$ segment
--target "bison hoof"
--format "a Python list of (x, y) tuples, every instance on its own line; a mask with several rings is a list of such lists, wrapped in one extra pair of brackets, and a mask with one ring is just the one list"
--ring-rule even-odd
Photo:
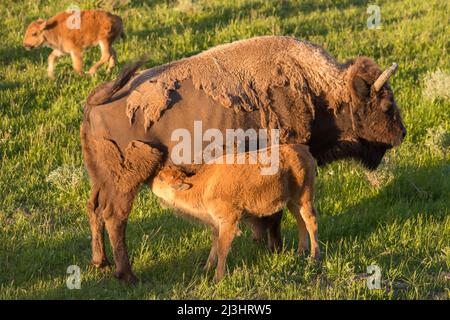
[(281, 239), (269, 239), (269, 249), (271, 253), (278, 253), (282, 251), (283, 244), (282, 243)]
[(267, 241), (267, 239), (266, 235), (262, 234), (253, 234), (252, 236), (252, 240), (256, 243), (261, 244), (259, 243), (263, 243)]
[(114, 273), (114, 277), (115, 277), (121, 281), (122, 281), (130, 285), (136, 285), (138, 282), (138, 278), (131, 272), (116, 272)]

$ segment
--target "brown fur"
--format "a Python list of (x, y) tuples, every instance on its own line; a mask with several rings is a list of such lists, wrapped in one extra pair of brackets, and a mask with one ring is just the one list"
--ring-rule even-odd
[[(281, 145), (279, 149), (280, 160), (277, 172), (273, 175), (260, 175), (261, 164), (249, 164), (248, 160), (250, 153), (246, 154), (246, 164), (206, 164), (193, 176), (187, 177), (179, 168), (171, 166), (163, 168), (151, 182), (151, 188), (154, 194), (164, 200), (164, 202), (194, 217), (211, 226), (213, 230), (213, 242), (211, 252), (204, 268), (208, 269), (214, 266), (217, 256), (218, 260), (215, 279), (220, 280), (224, 274), (227, 255), (234, 236), (239, 233), (238, 222), (246, 215), (261, 217), (267, 217), (287, 206), (294, 215), (298, 223), (299, 246), (299, 253), (307, 249), (307, 232), (311, 242), (311, 256), (318, 259), (320, 254), (318, 240), (316, 212), (313, 206), (315, 170), (314, 160), (307, 147), (300, 145)], [(269, 150), (275, 152), (274, 147)]]
[(28, 50), (44, 45), (54, 49), (48, 59), (48, 76), (54, 79), (54, 70), (57, 59), (67, 54), (71, 55), (74, 70), (81, 75), (83, 74), (82, 65), (83, 49), (99, 44), (102, 55), (100, 60), (90, 68), (89, 73), (92, 76), (102, 64), (108, 63), (108, 72), (115, 66), (117, 59), (117, 55), (115, 51), (112, 47), (113, 42), (120, 36), (124, 37), (124, 33), (122, 21), (120, 17), (103, 11), (95, 10), (82, 10), (80, 13), (80, 29), (70, 29), (67, 23), (68, 18), (71, 17), (72, 13), (62, 12), (47, 20), (42, 19), (38, 19), (32, 22), (27, 28), (24, 38), (24, 47)]
[[(406, 132), (388, 82), (376, 93), (371, 87), (382, 71), (370, 58), (360, 57), (346, 63), (339, 63), (317, 45), (287, 37), (268, 36), (244, 40), (214, 48), (198, 55), (160, 66), (135, 74), (140, 62), (122, 74), (116, 81), (104, 84), (92, 92), (85, 107), (82, 127), (86, 134), (82, 136), (83, 151), (87, 145), (91, 152), (85, 154), (86, 163), (97, 162), (96, 144), (92, 142), (101, 137), (113, 141), (123, 154), (130, 141), (137, 140), (146, 142), (164, 152), (166, 159), (175, 144), (171, 139), (171, 133), (178, 128), (185, 128), (193, 134), (193, 121), (202, 120), (204, 130), (217, 127), (225, 136), (225, 129), (243, 129), (278, 128), (282, 129), (281, 143), (306, 144), (320, 166), (337, 160), (352, 158), (360, 161), (367, 167), (373, 169), (377, 167), (387, 150), (401, 143)], [(261, 218), (250, 217), (257, 238), (265, 237), (268, 229), (273, 238), (270, 242), (281, 246), (280, 227), (281, 213), (272, 216)], [(93, 181), (100, 179), (101, 173), (94, 168), (89, 172)], [(195, 173), (203, 167), (199, 165), (188, 170)], [(95, 211), (101, 205), (91, 201)], [(92, 192), (93, 198), (99, 191), (94, 187)]]
[[(88, 210), (92, 236), (92, 263), (95, 267), (102, 268), (110, 265), (106, 255), (104, 244), (104, 230), (106, 226), (112, 248), (116, 269), (115, 276), (120, 279), (133, 284), (137, 282), (137, 278), (132, 272), (128, 256), (125, 238), (125, 233), (128, 217), (131, 211), (134, 198), (139, 186), (153, 175), (162, 160), (162, 154), (157, 150), (139, 141), (131, 141), (123, 155), (114, 143), (109, 140), (101, 138), (95, 139), (91, 137), (88, 144), (83, 144), (83, 151), (85, 163), (91, 178), (92, 193), (88, 203)], [(82, 125), (81, 132), (81, 141), (87, 141), (88, 134)]]

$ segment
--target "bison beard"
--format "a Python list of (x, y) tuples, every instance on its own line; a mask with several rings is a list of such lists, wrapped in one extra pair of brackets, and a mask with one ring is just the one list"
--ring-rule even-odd
[(391, 147), (383, 144), (369, 143), (362, 139), (355, 141), (338, 141), (331, 147), (327, 149), (321, 149), (312, 145), (310, 149), (311, 152), (316, 159), (319, 166), (323, 166), (329, 163), (346, 158), (353, 158), (359, 161), (367, 168), (373, 170), (377, 168), (381, 161), (386, 151), (386, 150)]
[[(145, 141), (135, 151), (142, 147), (143, 156), (154, 154), (148, 151), (155, 147), (167, 156), (173, 146), (169, 136), (175, 128), (190, 128), (194, 120), (205, 120), (206, 128), (231, 129), (245, 129), (276, 128), (281, 130), (280, 143), (308, 144), (319, 165), (347, 158), (357, 159), (370, 169), (376, 168), (387, 150), (398, 143), (400, 133), (404, 135), (400, 116), (398, 134), (386, 132), (384, 112), (379, 120), (366, 124), (361, 121), (367, 113), (374, 119), (381, 110), (375, 105), (369, 105), (368, 91), (372, 101), (378, 101), (380, 93), (370, 88), (382, 72), (371, 59), (362, 57), (341, 65), (318, 46), (288, 37), (260, 37), (217, 47), (195, 56), (134, 74), (144, 60), (130, 66), (121, 73), (116, 81), (99, 86), (90, 95), (84, 110), (84, 119), (81, 127), (84, 158), (92, 183), (92, 190), (89, 211), (92, 234), (93, 263), (101, 267), (106, 259), (103, 247), (103, 228), (106, 223), (114, 253), (118, 277), (129, 282), (135, 281), (128, 258), (125, 242), (125, 226), (138, 185), (152, 177), (157, 166), (154, 155), (147, 159), (149, 165), (129, 162), (128, 146), (136, 140)], [(274, 251), (281, 247), (280, 226), (282, 211), (275, 215), (262, 219), (253, 218), (249, 220), (253, 227), (255, 239), (260, 240), (269, 235), (269, 246)], [(127, 174), (127, 164), (144, 168), (141, 175), (136, 176), (127, 192), (110, 181), (120, 181), (116, 175)], [(381, 90), (392, 92), (381, 84)], [(369, 141), (366, 137), (374, 136), (376, 130), (374, 139)]]

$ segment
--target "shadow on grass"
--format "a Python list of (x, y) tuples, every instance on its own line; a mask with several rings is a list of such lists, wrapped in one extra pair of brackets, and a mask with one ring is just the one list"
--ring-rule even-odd
[(45, 56), (45, 61), (47, 60), (47, 56), (49, 55), (51, 51), (45, 48), (38, 48), (28, 51), (24, 49), (22, 45), (16, 45), (16, 46), (0, 48), (0, 57), (3, 57), (0, 61), (0, 65), (9, 65), (21, 60), (27, 60), (35, 62), (39, 62), (43, 59), (42, 56)]
[[(374, 197), (366, 199), (353, 206), (346, 208), (343, 213), (336, 216), (330, 216), (325, 213), (321, 216), (321, 224), (326, 226), (327, 239), (322, 239), (325, 241), (334, 241), (338, 239), (358, 237), (359, 239), (363, 239), (369, 236), (380, 226), (389, 224), (395, 221), (404, 220), (435, 209), (438, 205), (435, 204), (441, 202), (447, 199), (450, 192), (450, 186), (448, 182), (448, 175), (445, 170), (445, 162), (440, 164), (419, 168), (409, 166), (400, 168), (397, 170), (395, 179), (387, 185)], [(441, 212), (433, 217), (437, 219), (443, 219), (447, 215), (443, 212)], [(340, 197), (337, 193), (336, 197)]]
[[(194, 234), (198, 237), (202, 227), (175, 216), (168, 212), (130, 220), (127, 232), (127, 239), (131, 260), (138, 263), (133, 267), (142, 282), (135, 288), (120, 283), (112, 277), (112, 272), (95, 271), (88, 266), (91, 258), (88, 222), (86, 217), (83, 231), (69, 234), (64, 240), (55, 244), (43, 243), (28, 243), (20, 246), (21, 256), (11, 256), (9, 266), (14, 268), (6, 268), (2, 282), (7, 283), (14, 281), (14, 287), (21, 288), (39, 287), (41, 283), (50, 283), (51, 288), (31, 290), (31, 295), (24, 298), (80, 298), (84, 299), (123, 298), (132, 298), (137, 299), (151, 297), (170, 298), (174, 288), (181, 285), (188, 286), (192, 281), (196, 282), (206, 276), (201, 267), (208, 256), (210, 241), (205, 244), (190, 240), (184, 244), (182, 239), (190, 239)], [(433, 219), (440, 221), (446, 217), (444, 198), (447, 200), (450, 189), (448, 181), (437, 186), (436, 181), (443, 181), (442, 175), (446, 175), (445, 164), (437, 165), (420, 168), (403, 167), (399, 169), (396, 179), (388, 185), (374, 197), (365, 199), (336, 216), (330, 216), (322, 212), (319, 223), (320, 241), (327, 244), (329, 255), (337, 252), (341, 239), (365, 241), (379, 228), (429, 212), (433, 212)], [(230, 273), (239, 265), (244, 264), (251, 269), (262, 255), (270, 254), (264, 246), (252, 243), (248, 229), (242, 237), (235, 240), (228, 262)], [(73, 264), (79, 265), (83, 272), (88, 271), (88, 278), (82, 281), (82, 290), (68, 290), (65, 283), (67, 267)], [(291, 250), (290, 244), (297, 243), (297, 233), (295, 225), (290, 225), (283, 230), (287, 250)], [(384, 256), (381, 262), (387, 265), (406, 257), (393, 254)], [(25, 255), (29, 259), (39, 257), (39, 261), (34, 261), (33, 266), (39, 271), (30, 273), (28, 264), (21, 260)], [(148, 246), (142, 251), (142, 238), (148, 235)], [(409, 259), (406, 264), (411, 264), (412, 271), (416, 266), (414, 259)], [(207, 275), (207, 280), (212, 282), (212, 272)], [(108, 254), (111, 258), (108, 241)], [(173, 252), (173, 248), (181, 252)]]
[[(163, 26), (148, 30), (141, 30), (128, 32), (132, 36), (136, 36), (141, 39), (146, 40), (149, 34), (157, 34), (161, 36), (171, 33), (174, 27), (180, 33), (187, 28), (191, 28), (200, 34), (216, 29), (218, 27), (225, 27), (230, 24), (237, 18), (241, 19), (252, 15), (252, 12), (256, 12), (260, 15), (268, 17), (275, 17), (282, 20), (299, 15), (308, 15), (309, 13), (331, 9), (345, 10), (347, 8), (355, 6), (366, 6), (365, 1), (358, 1), (343, 1), (331, 5), (326, 3), (318, 3), (314, 1), (309, 1), (298, 3), (287, 1), (281, 1), (268, 6), (261, 2), (253, 3), (246, 3), (240, 6), (233, 7), (231, 6), (225, 7), (212, 11), (212, 13), (200, 18), (191, 19), (186, 15), (182, 25), (176, 24)], [(314, 30), (310, 28), (300, 32), (303, 34), (326, 35), (329, 31), (325, 28), (318, 29), (313, 25)], [(294, 30), (292, 28), (286, 30), (288, 34)]]

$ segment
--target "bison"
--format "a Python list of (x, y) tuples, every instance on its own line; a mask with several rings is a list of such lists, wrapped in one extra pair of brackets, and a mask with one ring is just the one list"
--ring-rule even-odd
[[(136, 73), (142, 62), (133, 65), (123, 71), (116, 80), (99, 86), (91, 92), (84, 108), (84, 117), (81, 127), (81, 139), (85, 163), (91, 180), (91, 196), (88, 202), (88, 208), (92, 237), (93, 265), (100, 267), (107, 265), (103, 237), (105, 225), (113, 250), (117, 277), (133, 284), (137, 279), (131, 269), (125, 241), (126, 224), (138, 186), (151, 179), (156, 172), (158, 159), (150, 150), (157, 148), (166, 162), (177, 141), (171, 141), (174, 130), (182, 128), (194, 133), (194, 121), (201, 121), (204, 129), (213, 128), (225, 133), (227, 129), (280, 129), (280, 144), (306, 144), (319, 166), (341, 159), (356, 159), (369, 169), (377, 167), (388, 149), (400, 145), (407, 133), (388, 80), (398, 66), (394, 64), (383, 72), (370, 57), (358, 57), (345, 63), (339, 63), (318, 45), (288, 37), (278, 36), (263, 36), (218, 46), (194, 56)], [(280, 230), (281, 212), (270, 217), (251, 219), (256, 239), (267, 235), (275, 249), (281, 244)], [(183, 170), (196, 172), (203, 164), (186, 164)], [(130, 148), (143, 149), (138, 159), (129, 152)], [(138, 175), (135, 167), (142, 168)]]
[(57, 59), (69, 53), (72, 59), (73, 68), (78, 74), (83, 75), (82, 64), (83, 50), (88, 47), (99, 44), (101, 51), (101, 59), (90, 68), (89, 73), (92, 76), (102, 64), (108, 63), (108, 72), (116, 65), (117, 55), (112, 46), (113, 42), (119, 37), (125, 37), (122, 20), (119, 16), (106, 12), (98, 10), (82, 10), (71, 13), (67, 12), (62, 12), (46, 20), (41, 18), (34, 21), (28, 26), (25, 33), (23, 45), (26, 50), (30, 50), (37, 47), (45, 45), (53, 49), (52, 53), (48, 56), (48, 77), (54, 79), (54, 71)]
[[(287, 206), (297, 222), (299, 240), (298, 253), (307, 250), (307, 236), (309, 235), (311, 246), (311, 257), (319, 260), (320, 252), (318, 241), (318, 228), (316, 211), (313, 204), (314, 198), (315, 162), (307, 147), (289, 144), (259, 150), (268, 150), (279, 153), (280, 161), (280, 166), (275, 174), (269, 175), (260, 175), (261, 165), (257, 163), (233, 164), (227, 164), (223, 156), (210, 163), (193, 176), (187, 177), (179, 168), (172, 166), (165, 166), (150, 183), (152, 192), (166, 203), (189, 216), (195, 217), (212, 228), (213, 238), (212, 247), (204, 270), (212, 269), (217, 262), (215, 278), (216, 283), (224, 276), (227, 256), (235, 236), (241, 234), (237, 223), (247, 215), (259, 217), (270, 216)], [(248, 159), (253, 156), (257, 156), (255, 151), (240, 154)]]

